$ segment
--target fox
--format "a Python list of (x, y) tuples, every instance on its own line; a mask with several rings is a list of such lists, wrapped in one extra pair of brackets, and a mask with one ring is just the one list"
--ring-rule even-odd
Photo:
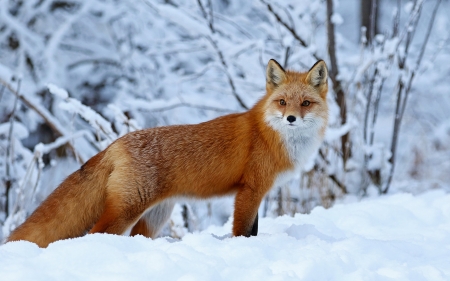
[(328, 90), (328, 71), (324, 60), (318, 60), (307, 72), (286, 71), (276, 60), (270, 59), (266, 68), (266, 94), (247, 111), (225, 115), (203, 123), (188, 125), (175, 125), (151, 128), (131, 132), (117, 139), (104, 150), (95, 155), (63, 181), (24, 222), (11, 233), (6, 242), (23, 240), (32, 242), (43, 248), (58, 240), (78, 237), (92, 233), (105, 233), (122, 235), (128, 231), (131, 236), (138, 235), (155, 238), (170, 216), (176, 199), (185, 197), (202, 199), (235, 194), (232, 231), (232, 236), (256, 236), (258, 229), (258, 211), (260, 203), (271, 188), (286, 183), (297, 173), (312, 154), (317, 151), (323, 140), (328, 120), (327, 94)]

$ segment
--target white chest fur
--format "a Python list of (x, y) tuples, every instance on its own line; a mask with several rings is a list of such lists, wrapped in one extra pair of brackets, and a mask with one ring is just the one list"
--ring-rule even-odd
[(299, 175), (302, 167), (309, 159), (319, 147), (321, 142), (321, 139), (318, 132), (313, 133), (308, 131), (306, 134), (300, 134), (296, 135), (294, 132), (298, 130), (288, 130), (292, 132), (290, 132), (284, 136), (284, 144), (290, 158), (294, 165), (294, 168), (290, 170), (284, 171), (277, 175), (273, 187), (278, 186), (282, 186), (295, 177)]
[(316, 125), (308, 128), (302, 127), (291, 128), (283, 124), (276, 122), (271, 122), (267, 122), (279, 133), (283, 141), (286, 150), (294, 166), (294, 168), (290, 170), (284, 171), (278, 174), (274, 182), (273, 187), (278, 186), (282, 186), (295, 177), (299, 175), (302, 167), (316, 151), (319, 147), (322, 141), (322, 137), (320, 133), (321, 126), (319, 126), (321, 122), (317, 122)]

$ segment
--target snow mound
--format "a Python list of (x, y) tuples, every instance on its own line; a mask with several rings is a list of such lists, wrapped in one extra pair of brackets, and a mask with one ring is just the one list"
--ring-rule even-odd
[(122, 236), (98, 234), (53, 243), (46, 249), (41, 249), (29, 242), (13, 242), (0, 246), (0, 280), (199, 280), (450, 280), (450, 195), (438, 190), (415, 196), (407, 194), (390, 195), (351, 204), (337, 205), (330, 209), (317, 208), (307, 215), (285, 216), (274, 219), (266, 218), (260, 220), (260, 236), (249, 238), (239, 237), (229, 238), (231, 223), (221, 227), (214, 226), (200, 233), (187, 234), (180, 241), (169, 238), (147, 239), (141, 236), (131, 238)]

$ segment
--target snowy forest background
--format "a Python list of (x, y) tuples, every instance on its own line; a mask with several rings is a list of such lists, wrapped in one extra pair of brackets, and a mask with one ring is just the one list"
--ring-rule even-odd
[[(416, 193), (435, 188), (450, 190), (450, 43), (450, 1), (446, 0), (284, 0), (143, 0), (129, 1), (106, 0), (0, 0), (0, 226), (0, 241), (28, 216), (45, 197), (67, 176), (92, 156), (123, 134), (140, 128), (202, 122), (224, 114), (243, 111), (249, 108), (263, 95), (265, 65), (273, 57), (288, 69), (307, 70), (319, 59), (326, 60), (330, 73), (330, 122), (325, 141), (320, 150), (293, 182), (272, 190), (260, 207), (260, 217), (309, 212), (315, 206), (331, 207), (335, 201), (402, 191)], [(188, 231), (200, 230), (211, 224), (224, 224), (232, 213), (233, 197), (203, 201), (180, 201), (164, 234), (179, 237)]]

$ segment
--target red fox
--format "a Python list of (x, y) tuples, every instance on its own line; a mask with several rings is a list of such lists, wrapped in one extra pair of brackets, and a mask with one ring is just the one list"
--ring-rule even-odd
[(132, 227), (131, 235), (140, 234), (154, 238), (170, 216), (173, 206), (173, 197), (205, 198), (230, 194), (235, 194), (234, 218), (232, 232), (233, 236), (245, 236), (256, 235), (258, 206), (270, 188), (288, 180), (321, 144), (328, 121), (327, 93), (328, 89), (328, 71), (324, 61), (319, 61), (307, 72), (286, 71), (274, 60), (269, 60), (266, 71), (266, 95), (247, 112), (226, 115), (201, 124), (170, 126), (146, 129), (129, 133), (118, 139), (103, 151), (97, 154), (64, 180), (32, 214), (25, 222), (12, 232), (7, 241), (28, 240), (43, 248), (57, 240), (81, 236), (87, 233), (101, 233), (122, 234)]

